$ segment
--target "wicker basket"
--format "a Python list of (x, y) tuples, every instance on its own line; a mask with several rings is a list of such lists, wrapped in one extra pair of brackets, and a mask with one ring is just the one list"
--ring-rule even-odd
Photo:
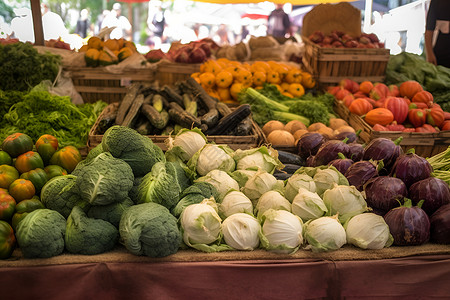
[(108, 103), (119, 102), (121, 101), (127, 92), (127, 87), (134, 82), (153, 83), (155, 79), (155, 68), (145, 68), (133, 70), (127, 70), (117, 74), (106, 71), (104, 67), (98, 67), (94, 68), (90, 67), (83, 67), (81, 68), (71, 67), (64, 70), (69, 73), (69, 77), (71, 77), (76, 90), (81, 96), (86, 103), (91, 103), (102, 100)]
[(414, 148), (415, 149), (415, 153), (423, 157), (430, 157), (447, 149), (450, 145), (450, 131), (444, 131), (437, 133), (424, 133), (392, 131), (374, 131), (371, 126), (367, 123), (359, 116), (351, 113), (345, 105), (339, 101), (335, 101), (334, 108), (336, 112), (341, 118), (345, 120), (356, 130), (361, 130), (359, 137), (363, 142), (367, 143), (373, 139), (381, 137), (395, 140), (401, 136), (402, 140), (400, 144), (404, 151)]
[(192, 73), (199, 72), (200, 68), (200, 64), (192, 64), (174, 63), (162, 61), (157, 64), (157, 70), (155, 76), (156, 79), (160, 85), (173, 85), (178, 81), (182, 81), (187, 79)]
[[(245, 136), (229, 136), (225, 135), (215, 136), (207, 136), (208, 141), (217, 144), (221, 144), (228, 145), (232, 150), (241, 149), (247, 149), (257, 147), (261, 145), (265, 142), (265, 138), (263, 133), (260, 127), (253, 121), (252, 123), (253, 125), (251, 135)], [(98, 118), (93, 126), (89, 132), (87, 146), (89, 151), (96, 146), (102, 142), (103, 135), (98, 133), (98, 128), (100, 120), (103, 118), (103, 112)], [(165, 142), (170, 136), (164, 135), (148, 135), (149, 138), (164, 151), (168, 150)], [(118, 109), (118, 102), (113, 104)]]

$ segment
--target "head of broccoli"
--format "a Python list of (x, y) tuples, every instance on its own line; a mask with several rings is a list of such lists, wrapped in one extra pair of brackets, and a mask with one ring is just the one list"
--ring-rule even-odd
[(76, 254), (93, 255), (103, 253), (113, 249), (118, 241), (119, 237), (118, 229), (113, 225), (107, 221), (100, 219), (89, 218), (80, 207), (74, 207), (67, 220), (65, 236), (65, 245), (68, 252)]
[(93, 205), (107, 205), (113, 203), (120, 202), (127, 198), (130, 191), (133, 185), (134, 176), (131, 167), (122, 160), (114, 157), (108, 152), (101, 153), (78, 169), (76, 173), (77, 174), (76, 185), (78, 189), (78, 192), (82, 199)]
[(156, 203), (144, 203), (129, 207), (124, 212), (121, 218), (119, 228), (120, 238), (120, 242), (126, 247), (128, 251), (135, 255), (145, 255), (151, 257), (163, 257), (168, 256), (177, 252), (182, 242), (182, 237), (177, 224), (177, 219), (170, 213), (168, 209), (161, 205)]
[(115, 157), (121, 159), (130, 165), (136, 178), (144, 175), (151, 171), (152, 166), (157, 162), (166, 160), (164, 153), (160, 147), (153, 143), (151, 139), (140, 134), (135, 130), (125, 126), (116, 125), (109, 128), (104, 134), (101, 144), (104, 151), (108, 151)]
[(82, 199), (78, 192), (78, 189), (76, 185), (77, 176), (72, 175), (63, 175), (54, 177), (47, 182), (44, 186), (41, 191), (41, 196), (40, 201), (44, 204), (46, 208), (54, 210), (60, 213), (64, 218), (68, 217), (74, 206), (79, 206), (83, 208), (87, 209), (90, 203)]
[(48, 209), (38, 209), (31, 212), (17, 225), (16, 238), (24, 257), (29, 258), (47, 258), (59, 255), (63, 253), (65, 244), (64, 239), (66, 228), (66, 219), (61, 214), (54, 210)]

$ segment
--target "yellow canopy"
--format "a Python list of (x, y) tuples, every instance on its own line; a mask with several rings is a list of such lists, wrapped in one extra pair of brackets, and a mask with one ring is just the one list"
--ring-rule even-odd
[[(289, 3), (293, 5), (313, 5), (325, 3), (351, 2), (357, 1), (355, 0), (273, 0), (267, 2), (272, 2), (278, 4), (282, 4)], [(263, 0), (195, 0), (193, 1), (209, 3), (224, 4), (238, 4), (253, 3), (266, 2)]]

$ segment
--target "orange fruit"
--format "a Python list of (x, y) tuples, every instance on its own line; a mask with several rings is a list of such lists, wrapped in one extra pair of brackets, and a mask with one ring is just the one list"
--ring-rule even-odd
[(215, 80), (215, 84), (220, 88), (227, 88), (231, 85), (233, 81), (233, 77), (232, 73), (226, 70), (222, 70), (216, 75)]
[(230, 94), (232, 98), (232, 99), (236, 100), (238, 99), (238, 95), (244, 87), (244, 85), (243, 84), (239, 82), (236, 82), (232, 84), (230, 88)]
[(205, 72), (199, 75), (200, 84), (206, 89), (209, 89), (213, 87), (215, 84), (215, 76), (213, 73), (209, 72)]
[(293, 96), (298, 98), (299, 97), (303, 96), (305, 93), (304, 87), (299, 83), (291, 83), (288, 88), (288, 92)]
[(285, 78), (285, 81), (289, 83), (301, 83), (302, 78), (302, 74), (301, 70), (300, 70), (296, 68), (293, 68), (289, 70)]
[(266, 81), (267, 77), (265, 72), (263, 71), (257, 71), (253, 73), (252, 80), (254, 86), (262, 86)]
[(268, 72), (267, 77), (267, 82), (274, 84), (278, 84), (281, 83), (281, 79), (279, 73), (275, 71), (272, 70)]
[(217, 88), (217, 93), (219, 97), (219, 100), (225, 102), (232, 100), (231, 93), (229, 88)]

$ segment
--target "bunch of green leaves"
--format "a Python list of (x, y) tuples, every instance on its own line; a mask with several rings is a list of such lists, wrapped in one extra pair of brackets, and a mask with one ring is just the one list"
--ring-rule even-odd
[(49, 53), (41, 54), (34, 48), (32, 44), (28, 43), (17, 42), (15, 43), (4, 45), (0, 45), (0, 90), (7, 91), (11, 90), (22, 91), (28, 91), (43, 80), (47, 80), (54, 81), (58, 74), (62, 59), (61, 56)]
[(327, 106), (322, 102), (314, 100), (298, 100), (290, 106), (289, 111), (291, 113), (293, 113), (307, 117), (310, 120), (311, 124), (319, 122), (328, 125), (329, 123), (329, 112)]
[(9, 103), (13, 103), (9, 108), (7, 112), (2, 115), (0, 119), (0, 140), (5, 139), (8, 135), (18, 132), (28, 134), (33, 140), (37, 140), (42, 134), (51, 134), (57, 138), (61, 146), (72, 145), (76, 147), (82, 147), (86, 144), (89, 131), (95, 122), (98, 116), (107, 104), (101, 101), (94, 103), (87, 103), (80, 105), (76, 105), (72, 103), (70, 97), (55, 96), (46, 91), (32, 91), (28, 93), (22, 93), (4, 92), (0, 91), (0, 96), (10, 94), (18, 98), (5, 98)]

